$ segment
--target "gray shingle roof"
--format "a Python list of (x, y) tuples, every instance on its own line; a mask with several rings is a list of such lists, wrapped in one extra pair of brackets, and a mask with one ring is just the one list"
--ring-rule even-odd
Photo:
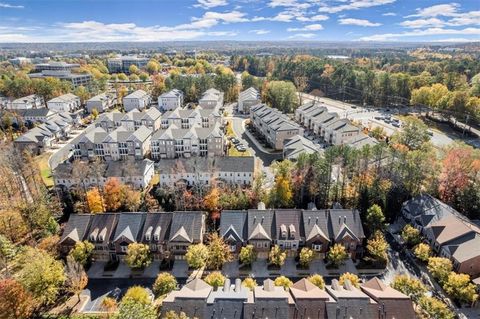
[(90, 223), (91, 215), (87, 214), (71, 214), (68, 221), (65, 226), (63, 233), (61, 237), (60, 242), (61, 243), (68, 239), (76, 242), (84, 240), (85, 235), (87, 230)]
[(122, 240), (122, 237), (127, 239), (131, 242), (136, 242), (145, 219), (145, 213), (141, 213), (135, 212), (137, 213), (121, 213), (119, 217), (118, 222), (113, 240), (114, 241)]
[[(151, 242), (154, 241), (154, 234), (160, 226), (160, 232), (158, 233), (159, 237), (159, 242), (163, 242), (168, 240), (168, 236), (170, 232), (170, 224), (172, 219), (173, 213), (161, 212), (157, 212), (153, 213), (147, 213), (145, 221), (140, 240), (143, 242)], [(152, 234), (151, 236), (151, 240), (149, 241), (145, 238), (145, 235), (150, 229)]]
[(247, 211), (223, 211), (221, 215), (220, 222), (220, 236), (227, 238), (231, 235), (237, 240), (242, 241), (246, 241), (247, 235), (247, 222), (246, 224), (247, 216)]
[[(189, 242), (198, 242), (202, 241), (203, 221), (203, 212), (197, 211), (178, 211), (173, 213), (172, 221), (169, 238), (170, 241), (180, 241), (184, 242), (184, 234), (188, 236)], [(178, 238), (179, 235), (182, 238)], [(182, 230), (183, 227), (184, 232)]]
[(186, 159), (163, 159), (156, 164), (158, 171), (165, 174), (181, 172), (184, 173), (220, 172), (254, 172), (254, 157), (248, 157), (216, 157), (212, 158), (206, 157), (194, 157)]
[[(108, 213), (103, 213), (99, 214), (95, 214), (91, 216), (91, 223), (86, 235), (86, 239), (90, 241), (90, 236), (92, 233), (97, 234), (97, 242), (108, 243), (110, 240), (117, 224), (118, 220), (118, 214)], [(99, 234), (104, 235), (104, 240), (102, 241), (98, 239)]]
[(274, 211), (269, 209), (267, 210), (249, 210), (247, 216), (248, 216), (247, 221), (248, 239), (266, 239), (273, 240), (275, 236), (275, 232)]
[[(301, 224), (301, 218), (302, 210), (296, 209), (275, 209), (275, 230), (277, 239), (294, 239), (299, 240), (304, 233), (303, 228), (303, 224)], [(286, 231), (287, 237), (282, 237), (282, 229)]]

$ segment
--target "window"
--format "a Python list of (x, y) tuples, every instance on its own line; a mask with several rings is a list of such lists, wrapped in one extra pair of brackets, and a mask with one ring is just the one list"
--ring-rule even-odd
[(128, 247), (129, 246), (122, 246), (124, 245), (120, 246), (121, 248), (121, 250), (123, 253), (127, 253)]
[(321, 251), (322, 249), (322, 245), (320, 244), (313, 244), (312, 247), (313, 250), (316, 251)]

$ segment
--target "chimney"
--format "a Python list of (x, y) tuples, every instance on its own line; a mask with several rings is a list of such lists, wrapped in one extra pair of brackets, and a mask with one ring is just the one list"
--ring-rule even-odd
[(346, 215), (345, 217), (344, 215), (344, 223), (346, 223), (347, 219)]
[(230, 279), (226, 278), (224, 284), (223, 291), (225, 292), (229, 292), (230, 290)]
[(235, 292), (239, 293), (241, 290), (241, 279), (239, 278), (238, 277), (235, 281)]
[(263, 225), (264, 220), (264, 216), (262, 216), (261, 224), (262, 223)]
[(265, 210), (266, 208), (265, 203), (263, 202), (259, 202), (257, 208), (259, 210)]
[(341, 220), (342, 220), (341, 216), (339, 216), (339, 224), (341, 224)]
[(308, 224), (310, 224), (311, 218), (309, 215), (308, 220)]

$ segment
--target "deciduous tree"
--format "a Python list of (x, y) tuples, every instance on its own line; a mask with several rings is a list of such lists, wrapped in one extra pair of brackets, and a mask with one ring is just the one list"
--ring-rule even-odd
[(463, 303), (472, 304), (477, 301), (479, 296), (476, 292), (476, 286), (472, 283), (468, 274), (458, 274), (452, 271), (448, 276), (444, 282), (443, 287), (446, 293), (450, 295), (453, 298)]
[(139, 243), (130, 243), (127, 248), (127, 253), (125, 257), (125, 263), (133, 269), (143, 269), (149, 266), (152, 261), (150, 250), (149, 246), (145, 244)]
[(427, 262), (430, 257), (431, 253), (431, 249), (429, 245), (424, 243), (419, 243), (414, 249), (414, 255), (420, 260), (424, 262)]
[(293, 282), (288, 278), (284, 276), (278, 276), (274, 281), (275, 286), (283, 287), (287, 292), (289, 289), (293, 284)]
[(157, 297), (160, 296), (167, 294), (174, 290), (177, 286), (177, 281), (175, 277), (169, 273), (165, 272), (159, 274), (158, 275), (153, 285), (153, 291)]
[(88, 283), (88, 277), (84, 269), (82, 264), (76, 261), (70, 256), (67, 257), (66, 274), (66, 285), (69, 292), (77, 296), (78, 302), (80, 302), (80, 293), (84, 290)]
[(421, 312), (428, 316), (428, 318), (451, 319), (455, 318), (454, 313), (450, 311), (447, 305), (435, 297), (424, 296), (419, 299), (419, 307), (421, 308)]
[(217, 270), (221, 268), (225, 263), (234, 260), (229, 247), (225, 242), (224, 239), (215, 232), (208, 236), (208, 259), (207, 263), (208, 267)]
[(347, 279), (348, 280), (349, 280), (352, 285), (357, 288), (361, 287), (360, 286), (360, 280), (356, 274), (345, 272), (339, 278), (339, 283), (340, 285), (344, 285)]
[(331, 246), (327, 254), (327, 260), (335, 267), (337, 267), (344, 263), (348, 258), (349, 257), (347, 252), (345, 246), (344, 246), (340, 244), (333, 244), (335, 245)]
[(251, 277), (248, 277), (243, 280), (242, 285), (250, 290), (253, 290), (257, 285), (257, 283), (255, 279)]
[(397, 275), (391, 284), (392, 288), (393, 288), (412, 298), (414, 301), (418, 301), (427, 292), (427, 288), (424, 286), (420, 280), (410, 277), (407, 275)]
[(222, 273), (218, 271), (214, 271), (207, 275), (204, 279), (205, 282), (210, 285), (216, 289), (219, 287), (223, 286), (226, 278), (225, 277)]
[(420, 232), (420, 231), (409, 224), (407, 224), (403, 229), (401, 233), (402, 238), (409, 246), (413, 246), (417, 244), (421, 241)]
[(428, 260), (428, 269), (434, 278), (438, 280), (442, 284), (447, 278), (451, 271), (452, 271), (453, 267), (451, 260), (441, 257), (430, 257)]
[(107, 211), (114, 212), (118, 211), (122, 205), (122, 189), (120, 181), (116, 178), (109, 178), (104, 185), (103, 193), (105, 206)]
[(386, 240), (383, 234), (379, 231), (377, 231), (372, 238), (367, 241), (367, 245), (366, 247), (369, 254), (373, 261), (377, 262), (384, 265), (388, 262), (388, 251), (389, 245)]
[(256, 260), (257, 256), (253, 245), (249, 244), (241, 248), (239, 255), (239, 259), (241, 263), (246, 265), (250, 265)]
[(91, 258), (92, 253), (94, 248), (93, 244), (87, 241), (83, 241), (81, 242), (77, 242), (70, 252), (69, 254), (74, 260), (78, 262), (82, 265), (84, 266), (88, 264)]
[(209, 254), (208, 248), (203, 244), (201, 242), (200, 244), (190, 245), (187, 249), (186, 255), (185, 256), (187, 263), (188, 264), (190, 268), (197, 269), (201, 268), (206, 266), (208, 260)]
[(286, 254), (278, 245), (274, 245), (271, 249), (269, 253), (269, 262), (274, 265), (278, 267), (281, 267), (284, 263), (286, 258)]
[(100, 213), (104, 212), (104, 205), (102, 197), (98, 189), (96, 187), (89, 190), (86, 195), (87, 199), (87, 203), (89, 208), (90, 213)]
[(22, 285), (13, 279), (0, 279), (0, 318), (5, 319), (26, 319), (30, 318), (33, 311), (35, 307), (35, 302), (31, 294), (27, 291), (26, 291)]
[(373, 204), (367, 211), (366, 220), (366, 224), (372, 234), (376, 232), (378, 230), (383, 230), (385, 225), (385, 217), (380, 206), (376, 204)]
[(314, 274), (310, 276), (307, 279), (312, 283), (319, 288), (323, 290), (325, 287), (325, 282), (322, 276), (318, 274)]
[(306, 247), (302, 248), (299, 254), (299, 261), (300, 265), (304, 267), (308, 267), (311, 262), (313, 261), (315, 255), (314, 251)]

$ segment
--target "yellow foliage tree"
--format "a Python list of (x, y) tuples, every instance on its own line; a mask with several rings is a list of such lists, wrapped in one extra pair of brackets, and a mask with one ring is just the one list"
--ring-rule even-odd
[(104, 207), (103, 200), (98, 188), (95, 187), (87, 191), (87, 201), (90, 213), (99, 213), (104, 212)]

